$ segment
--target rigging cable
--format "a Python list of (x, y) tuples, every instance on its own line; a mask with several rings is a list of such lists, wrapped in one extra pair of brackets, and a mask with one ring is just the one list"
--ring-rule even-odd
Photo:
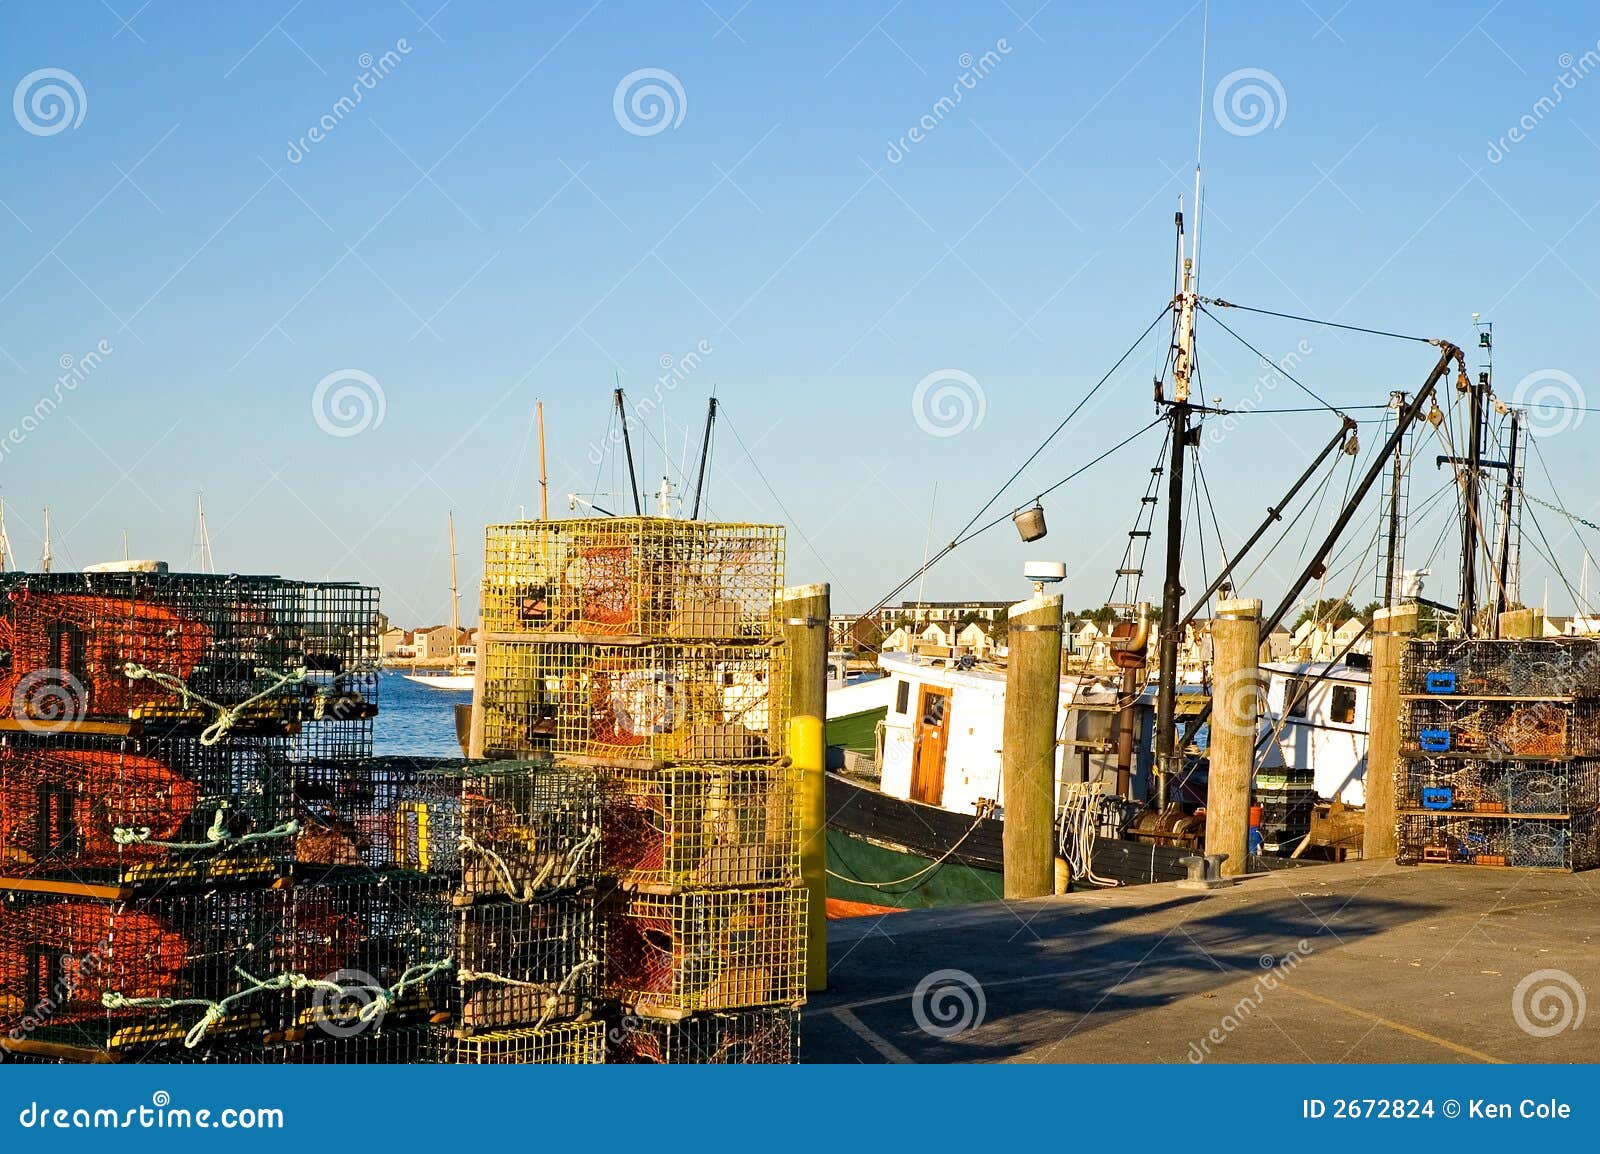
[(1329, 410), (1340, 416), (1344, 416), (1343, 411), (1332, 405), (1303, 383), (1279, 363), (1274, 361), (1235, 331), (1208, 309), (1202, 308), (1203, 312), (1226, 332), (1242, 344), (1276, 372), (1281, 374), (1309, 396)]
[(1428, 344), (1435, 343), (1432, 339), (1423, 337), (1297, 315), (1233, 303), (1217, 298), (1202, 298), (1200, 303), (1221, 308), (1228, 308), (1311, 324), (1389, 338)]

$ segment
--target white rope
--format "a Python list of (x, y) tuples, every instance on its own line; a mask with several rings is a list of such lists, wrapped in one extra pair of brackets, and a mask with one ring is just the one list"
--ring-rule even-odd
[(1112, 887), (1121, 884), (1115, 880), (1102, 878), (1095, 874), (1092, 867), (1093, 851), (1103, 810), (1112, 800), (1103, 781), (1064, 783), (1065, 793), (1057, 818), (1059, 856), (1066, 860), (1071, 877), (1080, 877), (1097, 886)]
[(183, 679), (171, 674), (151, 669), (132, 661), (123, 665), (123, 674), (131, 681), (148, 680), (177, 695), (185, 709), (194, 701), (216, 712), (216, 718), (200, 733), (200, 744), (204, 746), (215, 745), (235, 726), (244, 712), (257, 703), (276, 694), (286, 686), (303, 682), (310, 674), (304, 666), (286, 672), (260, 668), (255, 671), (257, 676), (272, 679), (272, 684), (231, 707), (222, 705), (193, 691)]
[(152, 828), (147, 826), (113, 826), (111, 832), (113, 842), (119, 846), (147, 845), (170, 850), (206, 850), (230, 844), (241, 845), (257, 841), (296, 836), (300, 829), (298, 821), (292, 820), (267, 830), (235, 836), (228, 831), (223, 822), (229, 806), (223, 803), (217, 810), (203, 842), (180, 842), (152, 840)]

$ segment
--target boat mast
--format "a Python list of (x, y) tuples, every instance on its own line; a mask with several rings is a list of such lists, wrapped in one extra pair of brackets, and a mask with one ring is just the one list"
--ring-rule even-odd
[(50, 509), (47, 505), (43, 510), (43, 547), (41, 561), (41, 573), (51, 573), (52, 557), (50, 533)]
[(203, 490), (197, 496), (197, 570), (202, 573), (214, 573), (215, 569), (206, 521), (203, 500)]
[(548, 481), (546, 457), (546, 446), (543, 405), (541, 401), (536, 402), (536, 413), (539, 459), (540, 518), (543, 522), (549, 520), (548, 493)]
[[(1158, 683), (1155, 745), (1159, 806), (1166, 807), (1169, 785), (1181, 768), (1175, 724), (1180, 602), (1184, 591), (1181, 582), (1182, 542), (1185, 458), (1191, 440), (1189, 395), (1194, 364), (1194, 333), (1197, 304), (1196, 267), (1198, 228), (1186, 251), (1182, 205), (1175, 217), (1181, 273), (1180, 291), (1174, 304), (1178, 311), (1173, 363), (1173, 394), (1170, 401), (1158, 392), (1157, 403), (1167, 405), (1171, 429), (1168, 471), (1166, 557), (1158, 654)], [(1198, 220), (1200, 168), (1196, 165), (1196, 215)]]
[(459, 601), (457, 579), (457, 562), (455, 538), (453, 524), (453, 510), (448, 515), (448, 530), (451, 574), (452, 636), (451, 656), (453, 670), (459, 659)]

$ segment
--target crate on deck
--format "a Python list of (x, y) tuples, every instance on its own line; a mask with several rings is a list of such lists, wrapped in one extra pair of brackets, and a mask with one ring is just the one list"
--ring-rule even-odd
[(656, 762), (758, 762), (774, 760), (784, 753), (788, 707), (781, 646), (704, 644), (583, 645), (530, 642), (487, 645), (483, 699), (485, 747), (490, 756), (519, 756), (547, 751), (566, 758)]
[(795, 800), (796, 772), (785, 764), (622, 766), (606, 769), (606, 803), (602, 860), (605, 873), (630, 887), (668, 892), (676, 888), (746, 887), (780, 885), (799, 878), (800, 839)]
[(772, 1005), (798, 1006), (805, 998), (806, 890), (786, 888), (693, 891), (667, 895), (638, 893), (614, 895), (604, 908), (605, 993), (640, 1016), (672, 1021), (695, 1012)]
[(72, 1056), (80, 1060), (133, 1057), (150, 1050), (178, 1046), (196, 1048), (232, 1042), (259, 1044), (267, 1032), (282, 1026), (286, 1007), (282, 991), (256, 989), (258, 982), (282, 971), (289, 914), (288, 890), (276, 887), (115, 898), (0, 890), (0, 1043), (16, 1051)]
[(64, 734), (56, 738), (16, 734), (0, 737), (0, 878), (47, 879), (126, 887), (238, 885), (275, 878), (293, 852), (290, 745), (286, 738), (236, 738), (208, 746), (193, 737), (99, 737)]
[(483, 630), (491, 634), (554, 635), (583, 638), (636, 637), (765, 641), (776, 635), (775, 603), (783, 584), (784, 530), (778, 526), (704, 522), (653, 517), (617, 517), (503, 524), (487, 526), (481, 618)]

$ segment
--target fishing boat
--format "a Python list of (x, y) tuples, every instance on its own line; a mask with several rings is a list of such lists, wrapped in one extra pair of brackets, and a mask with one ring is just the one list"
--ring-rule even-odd
[(448, 534), (450, 558), (451, 626), (450, 667), (444, 671), (428, 672), (414, 668), (404, 675), (407, 680), (432, 689), (455, 692), (471, 692), (475, 684), (475, 663), (465, 660), (460, 648), (459, 599), (455, 538), (453, 524), (453, 512), (448, 518)]

